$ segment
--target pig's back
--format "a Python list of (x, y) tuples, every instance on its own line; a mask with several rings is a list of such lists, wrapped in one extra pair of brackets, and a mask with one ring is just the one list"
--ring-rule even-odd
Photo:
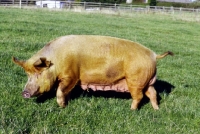
[(65, 53), (81, 55), (86, 55), (91, 56), (89, 55), (96, 56), (113, 56), (117, 57), (124, 56), (128, 56), (129, 54), (137, 56), (138, 55), (149, 55), (153, 52), (151, 50), (137, 43), (127, 40), (117, 38), (106, 36), (85, 35), (84, 35), (70, 35), (68, 36), (64, 36), (57, 39), (52, 42), (51, 43), (51, 47), (54, 51), (54, 52), (58, 51), (59, 54), (61, 52)]

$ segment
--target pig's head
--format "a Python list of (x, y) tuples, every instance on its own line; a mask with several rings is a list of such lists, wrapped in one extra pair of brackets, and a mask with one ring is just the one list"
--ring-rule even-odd
[(24, 69), (28, 76), (28, 80), (22, 93), (23, 97), (25, 98), (29, 98), (31, 97), (40, 95), (50, 90), (54, 83), (56, 78), (54, 76), (52, 66), (53, 64), (44, 57), (39, 58), (35, 60), (20, 61), (13, 57), (12, 59), (14, 63), (20, 66)]

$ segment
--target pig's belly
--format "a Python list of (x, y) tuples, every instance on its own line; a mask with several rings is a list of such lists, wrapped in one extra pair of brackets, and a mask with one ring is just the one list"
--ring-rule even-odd
[[(94, 91), (109, 91), (124, 92), (129, 92), (127, 84), (126, 79), (122, 79), (114, 83), (110, 84), (102, 84), (94, 83), (90, 84), (92, 83), (87, 83), (81, 84), (81, 88), (84, 90), (86, 90), (90, 89)], [(150, 86), (154, 85), (154, 84), (156, 81), (156, 73), (151, 80), (150, 80), (148, 85)]]
[(126, 79), (121, 79), (123, 80), (119, 80), (118, 82), (110, 84), (102, 84), (94, 83), (90, 84), (92, 83), (85, 84), (81, 84), (81, 88), (84, 90), (86, 90), (90, 89), (94, 91), (109, 91), (124, 92), (129, 92), (128, 87), (126, 81)]

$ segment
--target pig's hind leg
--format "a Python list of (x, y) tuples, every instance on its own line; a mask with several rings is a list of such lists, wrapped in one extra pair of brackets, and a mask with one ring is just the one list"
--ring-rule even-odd
[(60, 80), (56, 95), (57, 98), (57, 102), (60, 107), (65, 107), (67, 103), (68, 100), (65, 99), (68, 97), (69, 93), (74, 87), (76, 83), (76, 81), (72, 79), (69, 77), (70, 78), (66, 77)]
[(153, 85), (150, 85), (147, 89), (145, 93), (145, 95), (149, 98), (152, 105), (155, 110), (158, 110), (159, 109), (157, 101), (157, 94), (155, 89)]
[(159, 109), (157, 101), (157, 93), (154, 87), (155, 86), (153, 86), (156, 81), (156, 73), (150, 81), (149, 84), (146, 89), (145, 94), (150, 100), (151, 103), (153, 108), (156, 110)]
[(139, 104), (141, 101), (143, 97), (143, 89), (144, 87), (139, 85), (137, 81), (131, 80), (127, 80), (128, 89), (129, 89), (131, 95), (133, 100), (131, 105), (131, 109), (134, 110), (136, 110), (137, 109)]

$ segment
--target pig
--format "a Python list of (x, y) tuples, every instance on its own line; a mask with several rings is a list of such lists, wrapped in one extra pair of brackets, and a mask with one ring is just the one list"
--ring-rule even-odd
[(93, 35), (69, 35), (60, 37), (48, 43), (39, 51), (29, 59), (25, 61), (12, 57), (13, 62), (22, 67), (28, 76), (28, 80), (22, 93), (23, 98), (28, 98), (38, 96), (49, 91), (56, 82), (58, 82), (58, 86), (56, 92), (56, 96), (57, 102), (60, 107), (65, 107), (67, 102), (66, 99), (71, 90), (78, 84), (82, 87), (83, 90), (91, 89), (95, 91), (98, 90), (106, 91), (113, 90), (117, 92), (130, 92), (132, 99), (131, 109), (137, 109), (140, 102), (145, 94), (150, 100), (152, 106), (155, 110), (159, 109), (157, 101), (157, 94), (154, 85), (156, 78), (156, 60), (164, 57), (168, 55), (174, 55), (169, 50), (161, 55), (158, 55), (143, 45), (127, 40), (114, 37)]

